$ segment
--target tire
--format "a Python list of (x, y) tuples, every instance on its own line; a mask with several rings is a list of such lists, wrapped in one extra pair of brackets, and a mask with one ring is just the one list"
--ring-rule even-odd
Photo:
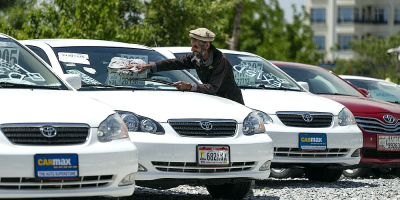
[(253, 180), (246, 180), (246, 181), (234, 183), (227, 183), (220, 185), (206, 185), (207, 190), (212, 197), (218, 199), (222, 198), (223, 199), (241, 199), (245, 198), (248, 194), (252, 194), (252, 189), (253, 189), (255, 185), (255, 181)]
[(303, 169), (291, 168), (271, 168), (270, 177), (277, 178), (298, 178), (302, 177), (304, 173)]
[(340, 179), (341, 175), (342, 175), (343, 171), (342, 169), (331, 169), (324, 167), (308, 167), (303, 169), (306, 177), (310, 180), (312, 181), (329, 182), (335, 182)]
[(372, 173), (372, 172), (370, 168), (357, 168), (353, 169), (347, 169), (343, 171), (343, 174), (345, 177), (354, 178), (360, 177), (363, 178), (369, 177)]

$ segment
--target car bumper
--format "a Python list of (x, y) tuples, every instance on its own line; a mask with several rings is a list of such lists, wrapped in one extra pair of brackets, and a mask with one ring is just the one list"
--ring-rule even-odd
[[(274, 158), (272, 162), (273, 167), (280, 163), (290, 164), (301, 163), (332, 164), (336, 164), (344, 166), (348, 166), (358, 164), (360, 160), (360, 155), (354, 152), (362, 147), (363, 138), (361, 130), (355, 125), (347, 126), (343, 127), (337, 126), (326, 128), (302, 128), (285, 126), (277, 121), (277, 123), (266, 125), (266, 130), (274, 142)], [(299, 147), (300, 133), (311, 133), (326, 134), (327, 142), (327, 151), (302, 151)], [(352, 155), (354, 153), (357, 155)]]
[[(165, 131), (165, 135), (157, 135), (148, 133), (134, 132), (129, 133), (132, 141), (137, 147), (139, 151), (139, 164), (144, 167), (147, 171), (140, 171), (135, 175), (136, 180), (151, 180), (172, 178), (175, 179), (188, 179), (233, 178), (265, 179), (269, 177), (269, 170), (261, 171), (258, 169), (267, 161), (273, 160), (273, 147), (271, 138), (266, 134), (258, 134), (250, 136), (246, 136), (242, 134), (237, 134), (233, 137), (215, 137), (211, 138), (197, 137), (186, 137), (180, 136), (167, 124), (162, 124)], [(197, 167), (196, 146), (200, 144), (203, 145), (228, 145), (230, 149), (231, 166), (227, 167)], [(238, 124), (238, 130), (242, 130), (242, 126)]]
[[(2, 147), (2, 151), (7, 153), (0, 153), (0, 187), (0, 198), (25, 198), (48, 197), (67, 197), (90, 196), (105, 196), (116, 197), (133, 195), (135, 184), (124, 186), (117, 186), (126, 175), (137, 172), (138, 160), (137, 148), (132, 143), (129, 139), (115, 140), (111, 142), (102, 143), (97, 141), (96, 135), (97, 129), (92, 129), (91, 136), (86, 143), (79, 145), (47, 146), (21, 145), (12, 145), (6, 138)], [(67, 181), (53, 180), (40, 181), (35, 179), (35, 165), (34, 154), (77, 154), (78, 158), (79, 180), (69, 180)]]
[[(378, 134), (374, 133), (363, 131), (364, 142), (362, 151), (362, 155), (361, 159), (360, 164), (363, 167), (400, 167), (400, 151), (389, 151), (379, 150), (377, 149), (378, 139), (377, 140)], [(378, 135), (383, 135), (392, 136), (391, 134), (380, 134)]]

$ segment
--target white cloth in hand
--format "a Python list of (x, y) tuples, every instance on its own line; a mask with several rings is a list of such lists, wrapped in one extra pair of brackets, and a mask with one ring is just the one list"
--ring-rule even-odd
[(111, 60), (111, 61), (108, 66), (108, 69), (118, 69), (117, 73), (122, 74), (137, 75), (139, 70), (137, 68), (133, 67), (129, 69), (126, 68), (127, 65), (141, 65), (146, 64), (143, 60), (139, 59), (129, 59), (121, 57), (113, 57)]

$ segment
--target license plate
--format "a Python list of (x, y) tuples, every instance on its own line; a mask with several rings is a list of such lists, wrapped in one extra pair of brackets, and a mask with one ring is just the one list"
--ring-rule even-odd
[(225, 146), (221, 145), (222, 146), (206, 145), (198, 145), (196, 150), (197, 152), (197, 162), (199, 166), (229, 166), (230, 162), (230, 153), (229, 146)]
[(79, 175), (78, 160), (78, 154), (37, 154), (34, 156), (35, 166), (35, 177), (40, 180), (72, 180), (77, 179)]
[(327, 149), (327, 139), (326, 134), (316, 134), (300, 133), (299, 136), (299, 143), (300, 149), (304, 150), (305, 151), (323, 151)]
[(382, 151), (400, 151), (400, 136), (388, 135), (382, 135), (378, 134), (377, 137), (378, 145), (377, 150)]

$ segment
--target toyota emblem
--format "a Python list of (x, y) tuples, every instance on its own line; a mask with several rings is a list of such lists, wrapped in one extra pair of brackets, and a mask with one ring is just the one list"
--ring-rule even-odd
[(395, 122), (395, 118), (391, 115), (384, 115), (383, 118), (385, 122), (390, 123), (394, 123)]
[(201, 127), (205, 130), (207, 130), (207, 131), (212, 129), (213, 127), (212, 123), (208, 121), (204, 121), (200, 122)]
[(55, 137), (57, 133), (57, 131), (54, 127), (50, 126), (43, 126), (45, 127), (41, 127), (40, 130), (43, 136), (48, 137), (48, 138)]
[(313, 118), (310, 114), (304, 114), (303, 113), (302, 118), (305, 120), (303, 121), (310, 122), (314, 119)]

